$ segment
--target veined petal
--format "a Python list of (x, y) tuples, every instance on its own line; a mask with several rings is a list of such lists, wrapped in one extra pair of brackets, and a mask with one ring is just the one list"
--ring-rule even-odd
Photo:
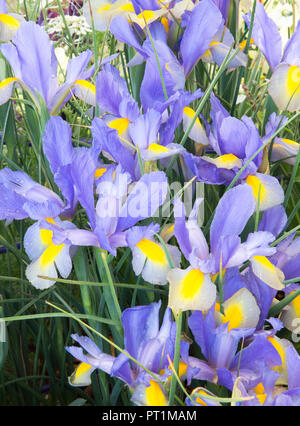
[(245, 288), (241, 288), (241, 289), (223, 303), (224, 314), (217, 311), (220, 309), (220, 304), (216, 304), (216, 318), (217, 322), (224, 323), (229, 323), (228, 328), (229, 331), (235, 328), (255, 328), (259, 322), (260, 311), (256, 301), (254, 297), (249, 290)]
[(284, 279), (284, 275), (282, 271), (271, 263), (265, 256), (255, 256), (250, 260), (252, 268), (255, 275), (265, 283), (271, 287), (277, 290), (282, 290), (284, 287), (283, 283)]
[(300, 67), (294, 65), (290, 66), (289, 64), (284, 63), (276, 67), (270, 81), (269, 86), (269, 93), (276, 105), (281, 111), (286, 109), (291, 112), (293, 112), (300, 109)]
[(7, 102), (11, 96), (13, 88), (14, 83), (15, 83), (19, 81), (17, 78), (13, 77), (10, 77), (5, 79), (0, 82), (0, 105), (1, 105)]
[(73, 89), (72, 89), (75, 95), (81, 100), (93, 106), (96, 106), (96, 88), (94, 84), (89, 81), (85, 80), (76, 80), (74, 83)]
[(72, 374), (68, 379), (70, 385), (73, 386), (89, 386), (91, 383), (91, 375), (92, 373), (95, 369), (95, 367), (83, 362), (81, 362), (76, 368), (74, 372)]
[[(197, 117), (195, 122), (189, 134), (189, 138), (196, 142), (205, 146), (209, 144), (209, 141), (204, 128), (201, 123), (199, 119), (199, 117)], [(191, 108), (186, 106), (183, 110), (183, 129), (185, 133), (187, 130), (195, 115), (195, 111)]]
[(168, 273), (167, 278), (169, 282), (169, 299), (168, 306), (172, 308), (176, 312), (188, 310), (197, 310), (206, 311), (210, 309), (216, 298), (216, 288), (210, 278), (209, 274), (203, 274), (200, 270), (190, 267), (185, 270), (182, 270), (178, 268), (173, 269)]
[(248, 175), (246, 179), (246, 184), (252, 188), (254, 196), (257, 202), (259, 196), (260, 200), (259, 205), (260, 212), (266, 210), (281, 204), (284, 199), (284, 193), (282, 188), (277, 179), (272, 176), (259, 173), (254, 174), (256, 175)]

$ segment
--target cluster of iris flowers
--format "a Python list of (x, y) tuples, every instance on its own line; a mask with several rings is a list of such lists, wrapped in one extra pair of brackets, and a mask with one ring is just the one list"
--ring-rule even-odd
[[(5, 104), (15, 93), (29, 101), (39, 117), (42, 134), (40, 152), (46, 159), (51, 186), (36, 182), (25, 172), (8, 168), (0, 169), (0, 217), (8, 226), (12, 221), (31, 220), (24, 237), (24, 249), (30, 260), (25, 272), (27, 280), (37, 289), (47, 289), (54, 284), (59, 275), (66, 280), (73, 269), (72, 260), (79, 247), (92, 247), (116, 257), (121, 247), (132, 251), (132, 269), (139, 280), (168, 289), (168, 307), (160, 300), (147, 305), (126, 307), (121, 314), (125, 347), (114, 346), (121, 352), (116, 356), (102, 351), (89, 337), (73, 334), (72, 339), (79, 344), (65, 348), (79, 362), (69, 381), (71, 385), (84, 387), (90, 385), (93, 372), (99, 369), (125, 383), (129, 389), (132, 402), (139, 405), (167, 405), (176, 403), (176, 389), (182, 394), (186, 405), (220, 405), (224, 401), (236, 405), (300, 405), (300, 357), (292, 341), (276, 336), (282, 328), (294, 332), (300, 315), (300, 296), (297, 280), (300, 275), (300, 239), (295, 232), (287, 232), (288, 218), (283, 205), (285, 194), (278, 179), (270, 174), (270, 163), (283, 160), (297, 169), (299, 162), (299, 143), (277, 136), (288, 122), (288, 113), (300, 110), (300, 22), (284, 47), (277, 26), (268, 16), (262, 2), (255, 2), (251, 12), (243, 17), (247, 38), (237, 44), (227, 25), (230, 0), (175, 0), (168, 2), (157, 0), (95, 0), (84, 4), (83, 12), (95, 31), (108, 32), (134, 52), (126, 68), (145, 67), (136, 100), (123, 74), (112, 63), (119, 53), (99, 60), (90, 49), (69, 60), (64, 83), (60, 85), (57, 79), (58, 66), (53, 44), (42, 26), (7, 11), (6, 3), (2, 0), (0, 6), (0, 50), (12, 72), (0, 82), (0, 103)], [(194, 74), (197, 63), (209, 63), (227, 73), (247, 67), (249, 45), (255, 46), (270, 64), (268, 92), (281, 114), (269, 114), (262, 136), (253, 119), (245, 115), (238, 119), (231, 114), (214, 91), (206, 87), (188, 92), (186, 83)], [(74, 147), (71, 126), (58, 114), (70, 99), (78, 99), (96, 113), (91, 122), (91, 141), (87, 147)], [(194, 184), (198, 182), (224, 188), (223, 194), (205, 230), (199, 218), (206, 197), (195, 197)], [(171, 198), (169, 187), (180, 173), (192, 189), (189, 212), (178, 190)], [(207, 382), (224, 387), (233, 395), (222, 400), (208, 389)], [(80, 227), (73, 222), (79, 209), (84, 209), (87, 221)], [(207, 117), (191, 107), (196, 104), (209, 106)], [(281, 309), (278, 294), (289, 300)], [(183, 333), (183, 325), (188, 330), (190, 338)], [(256, 226), (248, 227), (254, 217)]]

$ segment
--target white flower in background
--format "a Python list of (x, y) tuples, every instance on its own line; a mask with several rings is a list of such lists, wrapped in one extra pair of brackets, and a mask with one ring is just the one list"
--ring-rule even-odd
[(59, 84), (63, 84), (65, 82), (65, 78), (69, 61), (69, 57), (68, 57), (64, 48), (62, 47), (56, 47), (55, 50), (55, 55), (57, 59), (58, 63), (57, 76), (59, 83)]
[[(281, 35), (283, 42), (283, 46), (285, 45), (289, 38), (288, 30), (292, 28), (293, 22), (297, 23), (300, 18), (300, 0), (269, 0), (265, 7), (268, 14), (270, 18), (274, 20), (277, 25)], [(252, 10), (253, 4), (253, 0), (241, 0), (240, 4), (240, 8), (241, 14), (245, 14)], [(295, 9), (295, 21), (293, 21), (293, 15)], [(294, 3), (294, 11), (293, 8), (293, 1)]]
[[(66, 22), (72, 37), (75, 36), (75, 41), (80, 41), (80, 39), (84, 37), (93, 31), (87, 22), (84, 16), (73, 16), (65, 15)], [(52, 34), (55, 33), (59, 36), (63, 36), (65, 33), (65, 25), (61, 16), (56, 16), (58, 17), (53, 18), (48, 21), (47, 30), (48, 34)]]

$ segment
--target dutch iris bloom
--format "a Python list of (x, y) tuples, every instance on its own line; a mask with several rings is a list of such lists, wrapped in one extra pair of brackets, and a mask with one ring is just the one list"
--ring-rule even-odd
[[(238, 375), (248, 382), (249, 387), (252, 384), (256, 385), (261, 376), (262, 370), (266, 368), (275, 368), (282, 365), (280, 354), (264, 334), (254, 337), (248, 345), (247, 338), (251, 337), (256, 328), (247, 326), (253, 321), (253, 313), (248, 307), (248, 313), (243, 324), (237, 320), (237, 310), (243, 308), (240, 298), (238, 306), (235, 301), (231, 303), (231, 313), (228, 305), (226, 321), (219, 325), (217, 324), (215, 306), (210, 309), (206, 315), (202, 312), (198, 311), (193, 312), (189, 320), (189, 326), (194, 336), (196, 342), (200, 347), (205, 360), (201, 360), (189, 355), (187, 350), (182, 355), (182, 360), (188, 364), (187, 373), (188, 382), (193, 379), (205, 380), (220, 384), (231, 390)], [(244, 343), (242, 348), (237, 353), (238, 345), (242, 338)], [(240, 327), (241, 323), (245, 327)]]
[[(232, 36), (224, 25), (224, 20), (220, 11), (213, 0), (204, 0), (196, 4), (185, 23), (186, 27), (180, 45), (180, 53), (184, 68), (185, 75), (188, 76), (193, 68), (200, 59), (207, 61), (213, 61), (220, 65), (224, 60), (234, 41)], [(247, 58), (243, 52), (239, 52), (233, 60), (228, 65), (229, 68), (234, 68), (240, 66), (246, 66)]]
[[(64, 201), (53, 191), (35, 182), (26, 173), (19, 171), (12, 171), (7, 168), (0, 171), (0, 191), (1, 195), (0, 214), (1, 219), (5, 219), (9, 222), (15, 219), (20, 220), (27, 217), (39, 221), (28, 228), (24, 237), (24, 243), (25, 249), (32, 263), (28, 266), (25, 272), (29, 281), (37, 288), (47, 288), (55, 282), (39, 278), (38, 275), (49, 276), (53, 279), (57, 277), (56, 267), (64, 278), (68, 276), (72, 269), (71, 256), (74, 252), (73, 245), (98, 245), (97, 239), (89, 230), (80, 230), (70, 222), (59, 218), (72, 218), (79, 199), (81, 203), (93, 196), (94, 175), (93, 174), (89, 192), (87, 185), (83, 195), (80, 189), (80, 179), (86, 175), (77, 167), (78, 161), (83, 158), (88, 162), (90, 167), (95, 163), (95, 171), (97, 166), (96, 160), (99, 153), (95, 147), (76, 151), (72, 146), (71, 139), (71, 131), (69, 125), (59, 117), (53, 117), (48, 121), (44, 134), (43, 149), (48, 158), (50, 168), (53, 173), (55, 183), (58, 185), (64, 198)], [(59, 150), (56, 144), (60, 140)]]
[(168, 357), (173, 361), (176, 330), (176, 325), (171, 319), (171, 311), (166, 309), (161, 327), (159, 327), (159, 313), (161, 302), (144, 306), (138, 306), (124, 310), (122, 314), (122, 322), (124, 330), (124, 350), (132, 357), (149, 370), (156, 376), (157, 380), (123, 353), (116, 357), (103, 353), (90, 338), (72, 335), (72, 337), (81, 347), (76, 346), (66, 347), (67, 351), (81, 362), (69, 380), (70, 384), (74, 386), (86, 386), (91, 383), (90, 375), (96, 369), (100, 369), (113, 377), (117, 377), (127, 384), (132, 394), (132, 401), (139, 405), (168, 405), (167, 396), (160, 382), (165, 383), (172, 373), (169, 367)]
[[(300, 378), (299, 374), (300, 362), (300, 357), (296, 350), (291, 343), (285, 342), (285, 347), (283, 347), (283, 338), (281, 342), (277, 339), (274, 344), (278, 351), (285, 365), (286, 373), (286, 380), (282, 384), (281, 376), (281, 369), (277, 368), (270, 369), (266, 368), (262, 369), (260, 377), (256, 379), (256, 384), (249, 385), (247, 380), (242, 379), (239, 385), (242, 396), (253, 396), (252, 400), (241, 403), (241, 405), (248, 406), (299, 406), (300, 398)], [(282, 386), (283, 384), (288, 386)]]
[[(252, 36), (255, 43), (265, 56), (273, 73), (269, 85), (269, 93), (277, 106), (281, 110), (295, 111), (299, 109), (300, 95), (300, 56), (299, 52), (300, 30), (300, 23), (298, 23), (297, 28), (282, 52), (282, 40), (276, 24), (267, 14), (264, 8), (263, 4), (257, 3), (254, 21)], [(249, 26), (250, 17), (248, 14), (245, 19)]]
[[(212, 122), (212, 129), (209, 135), (210, 144), (217, 156), (213, 157), (205, 155), (200, 157), (187, 153), (184, 156), (186, 163), (199, 180), (207, 183), (216, 184), (229, 184), (243, 166), (262, 145), (263, 141), (260, 137), (258, 131), (251, 119), (245, 116), (240, 120), (231, 116), (220, 103), (218, 99), (212, 94), (211, 99), (212, 108), (211, 112)], [(253, 194), (257, 202), (259, 196), (259, 209), (263, 211), (271, 208), (282, 203), (284, 199), (284, 193), (282, 188), (278, 181), (275, 177), (259, 172), (263, 156), (262, 150), (250, 163), (240, 176), (240, 182), (244, 182), (252, 188)]]
[(166, 249), (171, 257), (172, 263), (171, 267), (164, 248), (161, 243), (156, 242), (154, 238), (154, 233), (158, 233), (159, 229), (159, 225), (150, 225), (143, 227), (142, 226), (134, 227), (128, 231), (127, 236), (128, 245), (131, 247), (133, 256), (132, 265), (134, 271), (137, 276), (141, 274), (144, 280), (154, 284), (166, 284), (167, 280), (167, 275), (172, 266), (177, 267), (180, 265), (181, 258), (181, 254), (177, 248), (169, 244), (165, 244)]
[(212, 305), (216, 298), (216, 287), (212, 281), (213, 276), (220, 273), (226, 269), (241, 265), (250, 259), (253, 273), (271, 287), (282, 290), (284, 277), (281, 271), (270, 262), (267, 257), (275, 253), (276, 249), (268, 246), (275, 238), (271, 232), (265, 231), (250, 233), (246, 241), (242, 243), (240, 235), (255, 210), (255, 202), (251, 189), (246, 185), (241, 185), (230, 190), (222, 197), (217, 207), (210, 231), (210, 250), (203, 234), (196, 221), (199, 204), (202, 200), (197, 200), (187, 222), (185, 220), (184, 205), (176, 199), (174, 214), (175, 218), (174, 233), (183, 254), (191, 266), (184, 270), (178, 269), (171, 270), (167, 277), (170, 284), (169, 305), (177, 311), (190, 309), (207, 311)]
[(32, 22), (24, 22), (19, 27), (13, 38), (13, 43), (8, 43), (1, 45), (0, 50), (3, 55), (9, 63), (14, 73), (14, 77), (9, 77), (3, 80), (0, 84), (0, 104), (7, 102), (11, 95), (14, 85), (19, 85), (28, 93), (37, 105), (43, 100), (50, 114), (54, 114), (69, 100), (73, 93), (81, 99), (95, 106), (95, 86), (88, 80), (94, 72), (93, 68), (85, 70), (92, 56), (92, 52), (88, 50), (82, 53), (81, 55), (70, 60), (67, 71), (66, 82), (59, 87), (57, 79), (57, 61), (54, 52), (54, 47), (44, 29)]

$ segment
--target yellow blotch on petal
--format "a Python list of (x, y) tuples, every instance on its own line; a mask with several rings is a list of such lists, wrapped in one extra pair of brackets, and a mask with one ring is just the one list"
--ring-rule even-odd
[(41, 265), (42, 267), (46, 267), (48, 265), (53, 262), (64, 246), (64, 244), (58, 245), (53, 244), (55, 243), (51, 243), (46, 249), (41, 256)]
[(86, 363), (82, 362), (78, 365), (78, 366), (75, 372), (75, 376), (76, 378), (81, 375), (87, 373), (92, 367), (92, 366)]
[(133, 6), (130, 2), (126, 4), (120, 7), (119, 6), (119, 10), (124, 11), (132, 12), (134, 13), (135, 11)]
[(0, 14), (0, 22), (7, 25), (11, 27), (18, 28), (20, 26), (20, 22), (18, 20), (11, 16), (7, 14)]
[(162, 17), (161, 22), (161, 23), (164, 27), (167, 34), (169, 31), (169, 22), (167, 18), (166, 17)]
[(239, 169), (242, 165), (242, 161), (237, 157), (233, 154), (225, 154), (221, 156), (220, 156), (215, 159), (215, 164), (216, 162), (217, 167), (221, 167), (229, 169), (231, 169), (234, 167), (239, 167)]
[[(190, 107), (186, 107), (183, 109), (183, 113), (187, 115), (189, 118), (193, 119), (195, 115), (195, 111), (191, 108)], [(197, 117), (195, 123), (195, 125), (200, 125), (198, 126), (202, 127), (201, 123), (199, 119), (199, 117)]]
[(142, 239), (137, 245), (137, 246), (149, 260), (161, 264), (166, 264), (167, 262), (167, 258), (165, 253), (163, 249), (156, 243), (150, 240), (146, 239)]
[(282, 363), (283, 364), (279, 367), (275, 367), (274, 370), (279, 372), (279, 370), (287, 368), (286, 367), (286, 357), (284, 349), (278, 340), (277, 340), (273, 337), (269, 337), (267, 338), (277, 351), (280, 356)]
[(97, 179), (103, 176), (103, 174), (108, 170), (105, 168), (100, 168), (96, 170), (94, 176), (95, 179)]
[(261, 381), (254, 389), (255, 392), (258, 399), (261, 404), (264, 404), (265, 400), (266, 400), (267, 394), (266, 395), (264, 387)]
[(127, 129), (130, 122), (127, 118), (117, 118), (119, 119), (112, 120), (112, 121), (108, 123), (108, 126), (113, 129), (117, 130), (119, 136), (122, 136), (125, 132)]
[(93, 92), (91, 93), (96, 94), (96, 88), (94, 84), (89, 81), (85, 80), (76, 80), (74, 83), (74, 85), (77, 85), (82, 87), (87, 90)]
[(290, 97), (293, 96), (300, 94), (300, 67), (294, 65), (289, 68), (287, 78), (287, 89)]
[[(51, 245), (52, 243), (53, 232), (50, 230), (45, 229), (41, 229), (40, 232), (41, 239), (43, 244), (47, 246)], [(54, 220), (51, 218), (46, 218), (46, 221), (49, 223), (55, 224)]]
[(263, 184), (262, 183), (258, 177), (253, 175), (248, 175), (246, 179), (246, 183), (250, 186), (252, 187), (253, 193), (256, 200), (258, 199), (259, 193), (260, 191), (260, 199), (261, 201), (265, 200), (266, 196), (266, 191)]
[(156, 143), (153, 143), (149, 145), (148, 150), (155, 153), (164, 153), (169, 151), (169, 149), (162, 145), (160, 145)]
[(155, 13), (151, 10), (146, 10), (144, 11), (137, 15), (137, 16), (139, 19), (143, 19), (147, 22), (155, 17)]
[(222, 317), (222, 321), (223, 323), (227, 323), (229, 322), (228, 328), (229, 332), (230, 330), (235, 328), (239, 328), (242, 322), (243, 318), (243, 312), (242, 307), (238, 304), (234, 304), (229, 306), (225, 309), (224, 314)]
[(204, 280), (204, 275), (200, 270), (196, 269), (192, 269), (186, 276), (182, 282), (180, 288), (179, 292), (181, 296), (185, 299), (193, 299), (199, 291), (203, 284)]
[(148, 406), (166, 406), (167, 404), (167, 399), (160, 386), (157, 382), (151, 379), (150, 380), (150, 386), (146, 388), (146, 401)]

